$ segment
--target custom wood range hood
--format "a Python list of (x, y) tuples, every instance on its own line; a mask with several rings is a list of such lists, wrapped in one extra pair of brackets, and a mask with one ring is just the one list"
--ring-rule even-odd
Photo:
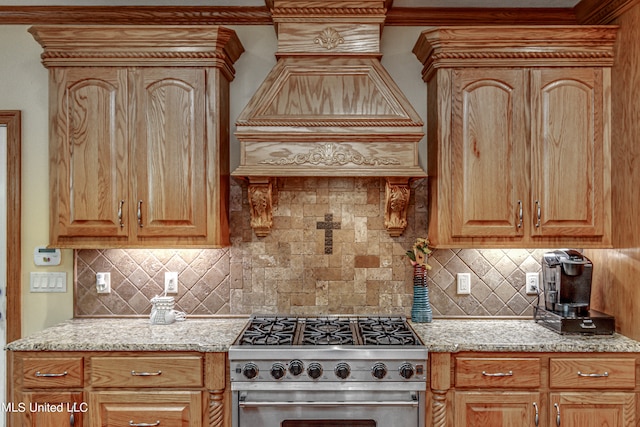
[(238, 118), (235, 133), (241, 145), (240, 165), (231, 175), (247, 178), (252, 227), (258, 236), (269, 235), (272, 225), (272, 196), (276, 177), (338, 177), (377, 176), (386, 178), (385, 226), (392, 236), (399, 236), (405, 229), (410, 179), (427, 176), (418, 161), (418, 143), (424, 135), (422, 121), (380, 61), (380, 36), (391, 0), (326, 1), (267, 0), (278, 37), (277, 63)]

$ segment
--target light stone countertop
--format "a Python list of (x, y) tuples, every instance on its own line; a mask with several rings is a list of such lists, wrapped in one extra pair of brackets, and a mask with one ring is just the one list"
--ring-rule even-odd
[[(177, 351), (226, 352), (247, 323), (246, 318), (189, 318), (183, 322), (177, 322), (170, 325), (153, 325), (145, 318), (72, 319), (8, 344), (6, 348), (13, 351)], [(485, 351), (490, 352), (640, 352), (640, 343), (618, 334), (603, 336), (560, 335), (537, 324), (532, 320), (511, 320), (436, 319), (431, 323), (410, 323), (426, 345), (429, 352)]]
[(148, 318), (114, 318), (72, 319), (8, 344), (6, 349), (16, 351), (177, 351), (226, 352), (247, 323), (246, 318), (187, 318), (186, 320), (167, 325), (152, 325)]
[(533, 320), (466, 320), (434, 319), (433, 323), (416, 323), (410, 322), (417, 334), (421, 337), (429, 352), (450, 352), (475, 351), (498, 352), (640, 352), (640, 343), (619, 334), (594, 336), (576, 335), (561, 335), (538, 324)]

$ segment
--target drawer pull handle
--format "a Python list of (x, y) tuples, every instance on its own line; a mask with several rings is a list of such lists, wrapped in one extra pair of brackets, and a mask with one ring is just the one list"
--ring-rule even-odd
[(593, 373), (589, 374), (587, 373), (583, 373), (580, 371), (578, 371), (577, 374), (578, 376), (583, 377), (599, 378), (604, 377), (608, 377), (609, 375), (608, 371), (601, 374), (597, 373)]
[(533, 406), (535, 409), (535, 417), (534, 419), (535, 423), (535, 427), (539, 427), (539, 411), (538, 406), (536, 402), (533, 402)]
[(150, 427), (159, 426), (160, 424), (160, 420), (158, 420), (154, 423), (136, 423), (132, 420), (129, 421), (129, 426), (134, 427)]
[(69, 372), (65, 371), (62, 373), (42, 373), (39, 371), (38, 370), (35, 374), (36, 377), (63, 377), (69, 374), (67, 373)]
[(559, 427), (561, 426), (561, 418), (560, 407), (558, 403), (554, 403), (554, 406), (556, 410), (556, 426)]
[(163, 371), (159, 370), (156, 372), (137, 372), (134, 370), (132, 370), (131, 373), (132, 376), (158, 376), (162, 374), (162, 372)]
[(513, 376), (513, 372), (511, 371), (504, 373), (487, 373), (486, 371), (482, 371), (482, 375), (484, 376), (491, 377), (502, 377)]

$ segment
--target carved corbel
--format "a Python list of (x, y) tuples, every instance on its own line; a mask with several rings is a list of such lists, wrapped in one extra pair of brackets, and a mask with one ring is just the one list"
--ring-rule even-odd
[(250, 224), (257, 237), (264, 237), (270, 234), (273, 223), (272, 211), (273, 207), (273, 183), (271, 178), (253, 177), (249, 177), (248, 196), (251, 217)]
[(409, 203), (410, 191), (409, 182), (409, 178), (387, 178), (385, 192), (385, 219), (384, 224), (390, 236), (395, 237), (402, 235), (407, 226), (407, 210)]

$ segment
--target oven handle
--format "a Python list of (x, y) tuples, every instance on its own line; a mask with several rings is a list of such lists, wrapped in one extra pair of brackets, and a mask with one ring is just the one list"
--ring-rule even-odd
[(246, 395), (242, 394), (238, 403), (240, 408), (263, 407), (286, 407), (290, 406), (305, 407), (325, 407), (329, 406), (333, 407), (358, 405), (365, 406), (384, 406), (407, 407), (418, 407), (419, 403), (417, 395), (413, 394), (411, 395), (412, 401), (324, 401), (320, 402), (304, 401), (266, 401), (246, 402)]
[(386, 401), (348, 401), (350, 402), (340, 401), (312, 402), (305, 401), (303, 402), (239, 402), (239, 406), (242, 408), (259, 407), (283, 407), (290, 406), (319, 407), (352, 406), (356, 405), (363, 406), (398, 406), (415, 407), (420, 406), (418, 402)]

